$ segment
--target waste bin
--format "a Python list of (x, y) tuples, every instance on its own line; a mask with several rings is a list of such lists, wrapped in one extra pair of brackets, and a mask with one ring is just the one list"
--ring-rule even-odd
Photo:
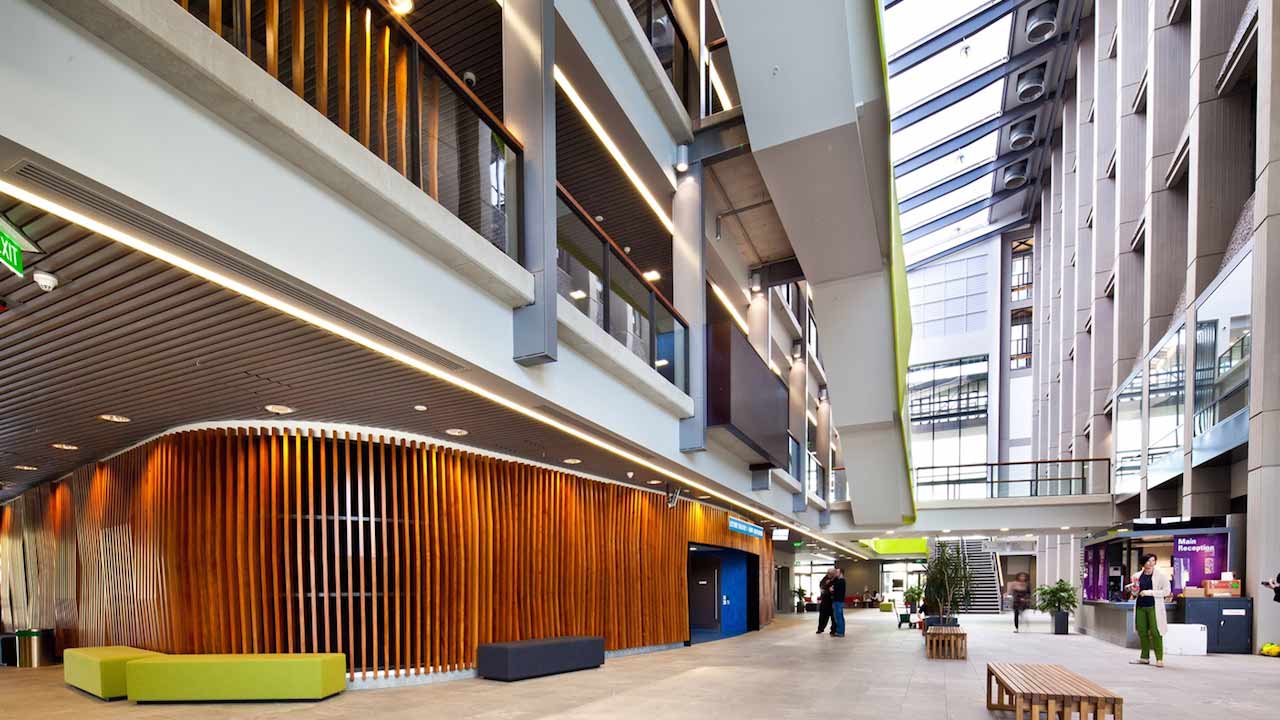
[(16, 631), (18, 667), (40, 667), (54, 665), (53, 653), (54, 649), (53, 634), (52, 630), (29, 629)]
[(17, 638), (15, 634), (11, 633), (0, 634), (0, 666), (17, 666)]

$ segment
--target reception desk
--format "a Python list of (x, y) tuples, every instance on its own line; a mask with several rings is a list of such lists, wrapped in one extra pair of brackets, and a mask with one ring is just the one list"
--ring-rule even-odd
[[(1076, 628), (1079, 633), (1093, 636), (1111, 643), (1129, 648), (1139, 648), (1140, 643), (1134, 627), (1133, 619), (1135, 607), (1134, 601), (1123, 602), (1089, 601), (1085, 600), (1079, 607), (1076, 614)], [(1166, 603), (1166, 610), (1169, 623), (1182, 623), (1181, 609), (1177, 603)]]

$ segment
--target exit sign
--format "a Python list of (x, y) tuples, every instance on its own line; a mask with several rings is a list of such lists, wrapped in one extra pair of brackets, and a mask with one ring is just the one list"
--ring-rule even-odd
[(6, 232), (7, 228), (0, 227), (0, 264), (4, 265), (19, 276), (24, 275), (23, 258), (23, 250), (17, 239)]

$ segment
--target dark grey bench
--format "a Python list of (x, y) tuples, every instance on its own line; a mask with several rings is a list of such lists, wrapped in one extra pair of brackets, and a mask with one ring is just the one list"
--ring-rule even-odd
[(478, 646), (477, 673), (480, 677), (505, 681), (512, 681), (597, 667), (604, 663), (604, 642), (602, 637), (561, 637), (543, 639), (487, 644)]

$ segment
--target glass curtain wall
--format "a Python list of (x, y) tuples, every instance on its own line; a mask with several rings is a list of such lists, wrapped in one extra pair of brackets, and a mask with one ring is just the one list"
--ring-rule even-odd
[(1196, 311), (1194, 399), (1194, 435), (1199, 436), (1217, 424), (1248, 407), (1251, 343), (1251, 302), (1252, 256), (1250, 252), (1231, 272), (1229, 276), (1202, 301)]
[(987, 427), (988, 403), (988, 357), (981, 356), (915, 366), (908, 371), (909, 410), (911, 419), (912, 460), (915, 466), (914, 476), (919, 500), (975, 498), (986, 497)]
[(1116, 421), (1114, 434), (1115, 450), (1115, 494), (1128, 494), (1140, 491), (1140, 477), (1142, 462), (1142, 388), (1143, 378), (1140, 372), (1134, 374), (1125, 384), (1117, 396), (1114, 404)]
[(1164, 341), (1148, 363), (1148, 412), (1147, 416), (1148, 446), (1147, 460), (1149, 468), (1157, 465), (1176, 464), (1180, 473), (1180, 458), (1182, 454), (1182, 423), (1185, 394), (1185, 326)]

